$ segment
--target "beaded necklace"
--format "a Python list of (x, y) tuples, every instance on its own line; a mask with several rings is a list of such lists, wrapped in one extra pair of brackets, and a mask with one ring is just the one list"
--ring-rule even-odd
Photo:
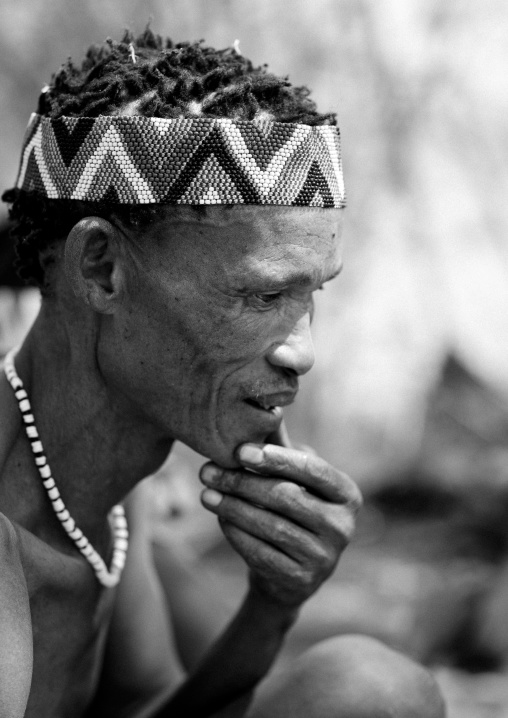
[(4, 370), (8, 380), (15, 394), (37, 467), (55, 513), (65, 531), (91, 565), (99, 582), (106, 587), (112, 587), (118, 584), (123, 569), (125, 564), (128, 545), (128, 532), (124, 509), (121, 505), (114, 506), (112, 510), (114, 542), (111, 570), (109, 570), (101, 557), (78, 527), (66, 508), (54, 480), (36, 427), (29, 400), (21, 379), (17, 374), (14, 364), (14, 357), (17, 350), (11, 350), (4, 359)]

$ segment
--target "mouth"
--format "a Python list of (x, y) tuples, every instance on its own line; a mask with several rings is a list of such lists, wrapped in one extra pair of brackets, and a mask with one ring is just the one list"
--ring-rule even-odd
[(274, 394), (261, 395), (251, 396), (244, 399), (245, 403), (258, 410), (276, 415), (282, 414), (282, 408), (291, 404), (295, 400), (296, 392), (281, 392)]
[(274, 413), (278, 407), (275, 405), (268, 405), (250, 398), (245, 400), (245, 403), (254, 408), (260, 410), (267, 412)]

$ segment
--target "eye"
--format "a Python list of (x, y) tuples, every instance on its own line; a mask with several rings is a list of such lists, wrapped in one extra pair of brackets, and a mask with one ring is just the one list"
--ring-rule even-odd
[(282, 292), (274, 292), (270, 293), (257, 293), (251, 296), (251, 301), (257, 308), (266, 309), (270, 308), (276, 305), (282, 296)]

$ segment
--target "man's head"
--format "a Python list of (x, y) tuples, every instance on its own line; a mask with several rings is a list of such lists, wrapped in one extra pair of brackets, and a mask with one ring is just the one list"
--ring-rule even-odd
[[(341, 210), (316, 207), (225, 205), (211, 206), (125, 205), (69, 199), (51, 199), (17, 189), (5, 194), (13, 204), (12, 215), (18, 226), (20, 263), (26, 274), (42, 284), (48, 303), (60, 307), (59, 318), (67, 325), (62, 333), (78, 346), (93, 348), (93, 365), (99, 367), (102, 380), (125, 410), (145, 419), (163, 435), (179, 439), (224, 466), (235, 465), (234, 448), (246, 441), (263, 441), (280, 425), (281, 407), (293, 400), (300, 376), (312, 367), (313, 353), (309, 332), (313, 293), (338, 272), (340, 265), (339, 227)], [(40, 98), (39, 113), (49, 118), (145, 115), (172, 119), (205, 117), (318, 125), (335, 123), (332, 115), (319, 115), (304, 88), (292, 88), (286, 79), (274, 77), (231, 50), (218, 52), (198, 45), (164, 43), (148, 31), (135, 42), (132, 37), (90, 51), (81, 69), (67, 64)]]
[[(282, 122), (315, 125), (335, 124), (335, 115), (318, 113), (306, 87), (293, 87), (286, 78), (276, 76), (268, 72), (266, 66), (256, 67), (232, 48), (218, 51), (198, 43), (173, 43), (168, 39), (164, 40), (147, 29), (138, 39), (127, 31), (120, 42), (107, 41), (102, 45), (90, 47), (81, 66), (68, 61), (41, 92), (37, 112), (42, 116), (54, 119), (65, 117), (97, 117), (101, 115), (114, 115), (171, 118), (226, 118), (244, 120), (264, 118)], [(108, 219), (116, 216), (121, 222), (142, 229), (156, 219), (160, 211), (160, 206), (108, 206), (107, 202), (102, 204), (64, 200), (50, 200), (13, 189), (5, 193), (3, 199), (12, 205), (10, 213), (17, 239), (18, 271), (23, 278), (39, 285), (44, 295), (51, 294), (51, 288), (45, 280), (44, 265), (51, 262), (52, 253), (44, 250), (58, 239), (65, 238), (74, 224), (86, 215), (99, 215)], [(203, 215), (203, 208), (197, 208), (196, 215)]]

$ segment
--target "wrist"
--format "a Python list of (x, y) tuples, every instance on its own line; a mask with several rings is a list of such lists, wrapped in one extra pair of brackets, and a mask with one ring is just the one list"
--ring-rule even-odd
[(251, 581), (249, 587), (244, 604), (245, 609), (252, 614), (257, 625), (266, 625), (271, 630), (278, 629), (283, 633), (287, 632), (297, 620), (301, 606), (289, 605), (279, 600), (268, 594)]

